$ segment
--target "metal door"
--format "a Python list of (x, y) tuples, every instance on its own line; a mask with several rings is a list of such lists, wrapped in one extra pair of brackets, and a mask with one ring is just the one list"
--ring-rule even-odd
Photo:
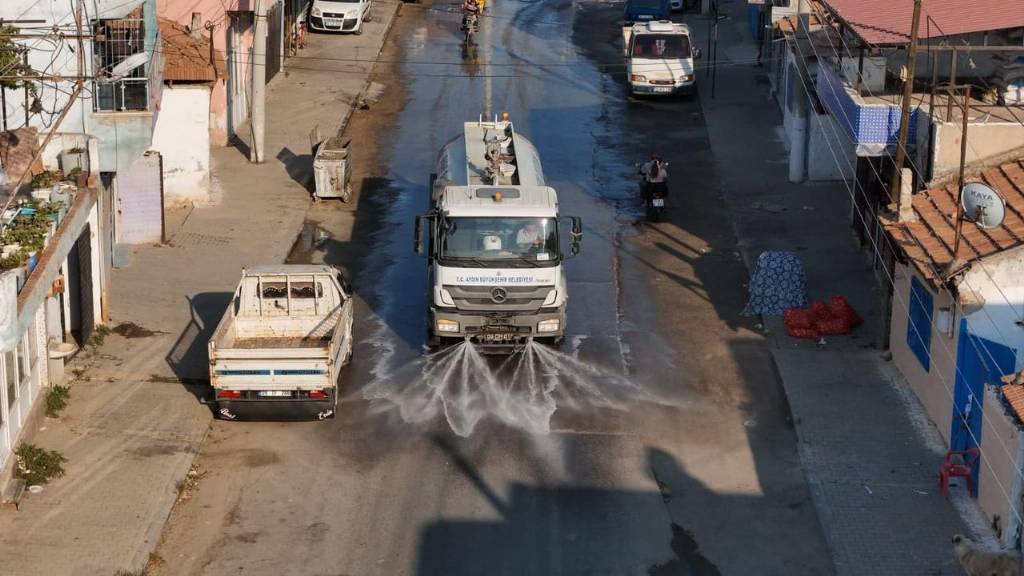
[(266, 74), (265, 78), (265, 82), (269, 84), (273, 77), (277, 74), (280, 69), (281, 63), (281, 49), (283, 38), (283, 8), (282, 4), (279, 2), (268, 8), (266, 15), (267, 21), (267, 46), (265, 47), (266, 61), (265, 70)]
[[(984, 389), (987, 382), (999, 382), (999, 378), (1014, 371), (1016, 360), (1014, 350), (998, 343), (971, 334), (966, 319), (962, 319), (960, 326), (960, 333), (957, 350), (955, 386), (954, 390), (952, 427), (950, 435), (950, 445), (952, 450), (965, 450), (979, 446), (982, 433)], [(978, 471), (977, 466), (973, 473), (976, 487)]]
[(251, 85), (250, 67), (252, 62), (250, 52), (253, 21), (251, 12), (229, 12), (230, 22), (227, 34), (228, 84), (228, 94), (229, 120), (228, 133), (229, 137), (235, 136), (248, 117), (248, 96)]
[(128, 170), (118, 173), (116, 191), (116, 236), (118, 244), (142, 244), (164, 242), (162, 158), (158, 152), (150, 151), (134, 162)]

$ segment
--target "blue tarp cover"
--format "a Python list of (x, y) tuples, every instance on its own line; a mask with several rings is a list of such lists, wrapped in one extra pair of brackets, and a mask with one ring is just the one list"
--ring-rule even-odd
[(805, 275), (801, 261), (795, 253), (780, 251), (767, 251), (760, 254), (754, 268), (749, 286), (749, 300), (742, 314), (746, 316), (759, 315), (780, 315), (788, 308), (806, 308), (808, 304)]

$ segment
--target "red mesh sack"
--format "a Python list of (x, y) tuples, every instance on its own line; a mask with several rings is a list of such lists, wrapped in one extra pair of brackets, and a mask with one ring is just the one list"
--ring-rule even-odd
[(828, 306), (823, 302), (818, 301), (813, 303), (810, 308), (814, 319), (816, 322), (822, 320), (830, 319), (832, 316)]
[(846, 298), (842, 296), (835, 296), (830, 299), (829, 308), (835, 317), (844, 318), (851, 328), (861, 325), (864, 321), (856, 312), (853, 307), (849, 304)]
[(819, 332), (813, 328), (788, 327), (788, 333), (791, 337), (805, 339), (819, 339)]
[(813, 319), (811, 311), (807, 309), (792, 308), (785, 310), (783, 316), (785, 324), (790, 328), (813, 328)]
[(849, 333), (851, 327), (847, 319), (842, 317), (832, 318), (822, 320), (818, 320), (815, 324), (815, 330), (823, 335), (841, 335)]

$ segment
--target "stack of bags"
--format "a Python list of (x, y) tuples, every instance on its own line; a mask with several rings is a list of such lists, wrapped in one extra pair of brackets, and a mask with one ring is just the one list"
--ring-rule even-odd
[(789, 335), (796, 338), (817, 339), (823, 336), (843, 335), (848, 333), (854, 328), (863, 323), (862, 319), (843, 296), (834, 296), (827, 303), (819, 301), (814, 303), (808, 308), (791, 308), (784, 311), (784, 321), (787, 326)]

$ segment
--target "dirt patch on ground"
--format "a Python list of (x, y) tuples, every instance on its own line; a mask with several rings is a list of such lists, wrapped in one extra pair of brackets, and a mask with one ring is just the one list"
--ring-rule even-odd
[(112, 328), (111, 331), (125, 338), (130, 339), (150, 337), (156, 334), (165, 334), (166, 332), (150, 330), (131, 322), (123, 322)]

